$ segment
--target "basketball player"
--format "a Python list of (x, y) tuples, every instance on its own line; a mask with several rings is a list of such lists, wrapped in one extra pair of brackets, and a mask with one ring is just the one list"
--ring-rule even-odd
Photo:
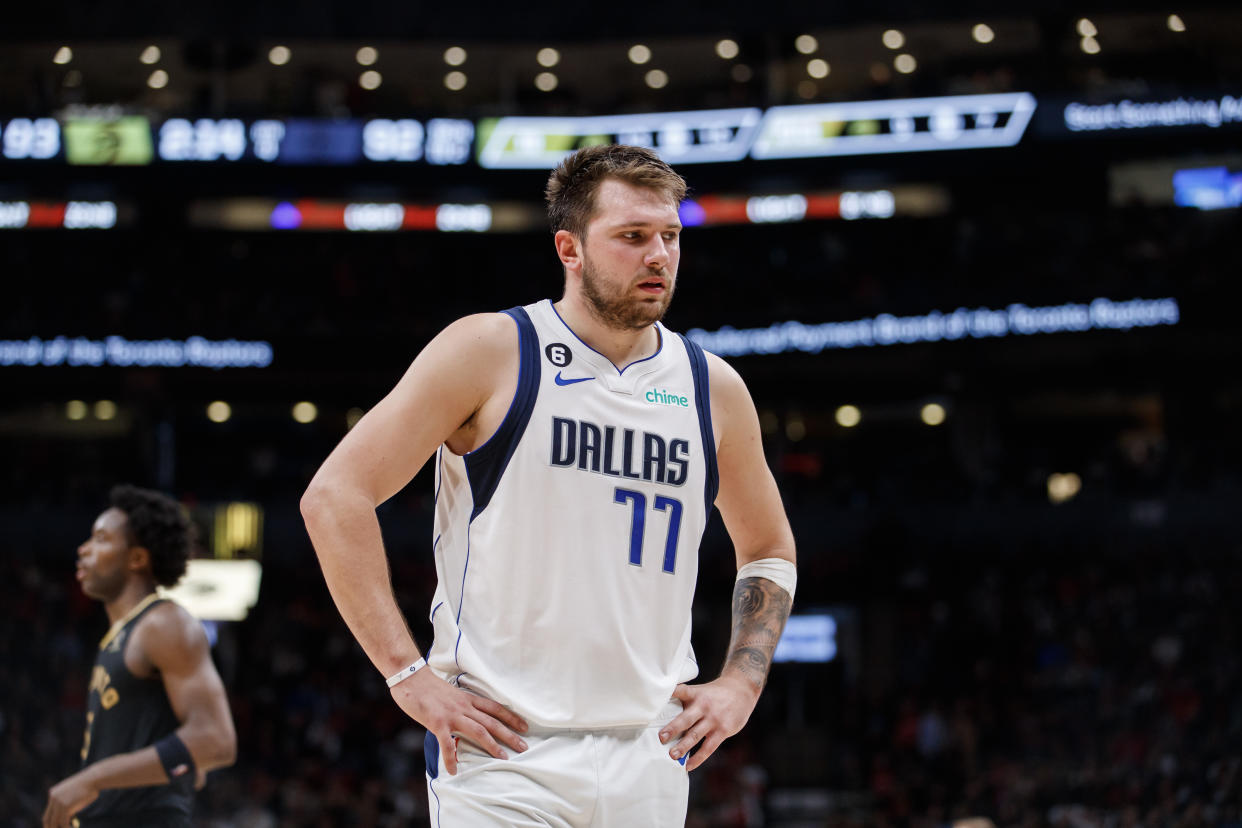
[(91, 679), (81, 770), (52, 787), (43, 820), (44, 828), (142, 828), (190, 826), (194, 789), (202, 787), (207, 771), (232, 764), (236, 750), (234, 728), (222, 682), (212, 662), (204, 627), (176, 603), (157, 597), (156, 585), (173, 586), (184, 574), (190, 553), (191, 527), (175, 501), (157, 492), (121, 485), (111, 491), (111, 506), (95, 520), (90, 537), (78, 548), (76, 575), (86, 595), (103, 602), (112, 626), (101, 641)]
[[(359, 422), (324, 463), (302, 499), (302, 511), (336, 605), (404, 711), (425, 726), (429, 806), (436, 826), (682, 826), (687, 808), (688, 775), (746, 723), (762, 688), (795, 591), (794, 543), (776, 486), (763, 456), (757, 414), (742, 380), (728, 365), (660, 324), (676, 285), (685, 183), (657, 155), (645, 149), (618, 146), (581, 149), (553, 171), (545, 195), (566, 285), (561, 299), (457, 320), (430, 342), (392, 392)], [(434, 453), (436, 475), (435, 557), (439, 582), (431, 610), (434, 640), (424, 663), (393, 598), (375, 507), (399, 491)], [(699, 540), (713, 504), (721, 511), (740, 565), (733, 601), (733, 635), (723, 672), (713, 682), (685, 684), (699, 672), (689, 642)]]

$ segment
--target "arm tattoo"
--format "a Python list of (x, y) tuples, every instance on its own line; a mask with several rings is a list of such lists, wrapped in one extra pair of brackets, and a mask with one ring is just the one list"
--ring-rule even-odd
[(776, 646), (791, 609), (791, 597), (786, 591), (768, 579), (755, 577), (738, 581), (735, 586), (732, 607), (732, 633), (725, 665), (723, 672), (738, 671), (759, 691), (764, 687)]

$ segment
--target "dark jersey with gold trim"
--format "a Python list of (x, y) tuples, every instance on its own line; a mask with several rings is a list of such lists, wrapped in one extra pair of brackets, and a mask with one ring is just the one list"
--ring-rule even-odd
[[(81, 754), (84, 767), (108, 757), (148, 747), (176, 730), (180, 723), (173, 711), (160, 678), (140, 678), (130, 672), (124, 661), (125, 650), (134, 628), (145, 615), (163, 601), (152, 596), (149, 602), (118, 629), (111, 630), (101, 643), (91, 677), (86, 728)], [(166, 785), (103, 790), (99, 797), (77, 816), (82, 828), (115, 823), (120, 817), (132, 825), (146, 824), (159, 815), (188, 818), (193, 808), (193, 775), (186, 775)]]

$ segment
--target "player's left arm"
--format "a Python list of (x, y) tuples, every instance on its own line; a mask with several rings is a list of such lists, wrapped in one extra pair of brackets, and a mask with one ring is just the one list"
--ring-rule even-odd
[(179, 606), (167, 603), (151, 611), (135, 631), (130, 647), (139, 646), (143, 657), (159, 675), (175, 715), (181, 723), (174, 733), (154, 745), (99, 760), (52, 787), (43, 819), (44, 828), (58, 828), (69, 825), (73, 815), (95, 800), (101, 790), (166, 784), (183, 774), (194, 773), (197, 787), (202, 787), (207, 771), (233, 764), (236, 752), (236, 735), (223, 684), (212, 662), (207, 637), (200, 623)]
[[(741, 730), (753, 710), (767, 677), (775, 649), (792, 605), (792, 582), (782, 586), (773, 577), (793, 581), (796, 547), (776, 484), (765, 458), (756, 408), (740, 376), (724, 361), (708, 353), (712, 418), (717, 440), (717, 459), (720, 485), (716, 502), (734, 546), (739, 570), (754, 563), (735, 583), (732, 605), (732, 633), (724, 668), (717, 680), (700, 685), (679, 685), (674, 694), (683, 704), (684, 710), (661, 731), (660, 738), (666, 743), (679, 733), (685, 734), (671, 747), (670, 756), (679, 759), (699, 743), (699, 750), (686, 762), (689, 770), (697, 768), (729, 737)], [(757, 570), (766, 574), (751, 576), (747, 572)]]

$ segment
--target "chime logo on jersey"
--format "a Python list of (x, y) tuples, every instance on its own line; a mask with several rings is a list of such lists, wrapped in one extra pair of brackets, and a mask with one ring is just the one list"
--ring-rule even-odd
[(688, 408), (690, 404), (688, 397), (683, 395), (672, 392), (665, 389), (653, 388), (645, 392), (644, 399), (648, 402), (654, 404), (675, 406), (684, 408)]
[(552, 417), (551, 463), (553, 467), (574, 468), (621, 478), (661, 483), (676, 486), (684, 485), (688, 479), (690, 444), (686, 439), (668, 439), (658, 434), (613, 426), (600, 426), (588, 421)]

